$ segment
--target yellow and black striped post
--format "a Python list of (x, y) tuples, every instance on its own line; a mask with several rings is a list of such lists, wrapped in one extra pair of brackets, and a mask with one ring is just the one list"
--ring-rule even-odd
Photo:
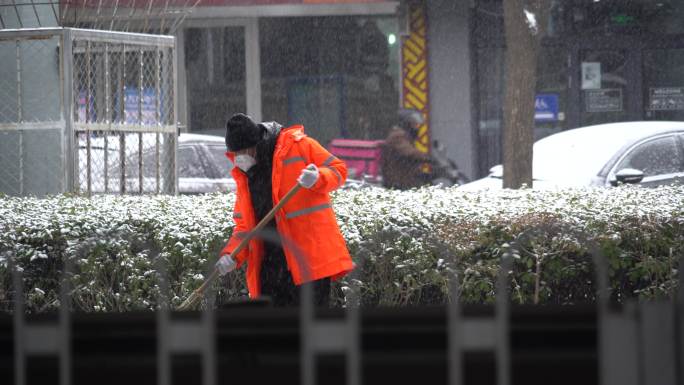
[(408, 5), (409, 33), (402, 40), (402, 104), (404, 108), (411, 108), (420, 111), (423, 115), (425, 123), (419, 129), (419, 135), (415, 144), (419, 150), (426, 153), (430, 151), (429, 116), (428, 54), (427, 35), (427, 22), (425, 6), (422, 2), (413, 2)]

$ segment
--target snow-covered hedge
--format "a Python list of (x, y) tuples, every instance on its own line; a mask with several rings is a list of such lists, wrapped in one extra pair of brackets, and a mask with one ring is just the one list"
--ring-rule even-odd
[[(335, 210), (352, 255), (363, 267), (354, 283), (362, 286), (362, 301), (367, 305), (404, 305), (441, 303), (447, 300), (447, 282), (451, 271), (458, 272), (463, 301), (470, 303), (493, 302), (494, 284), (503, 249), (514, 242), (517, 252), (511, 276), (511, 297), (515, 303), (571, 303), (594, 300), (594, 269), (589, 250), (595, 245), (607, 261), (614, 300), (637, 296), (649, 298), (669, 297), (676, 291), (678, 259), (684, 254), (684, 187), (649, 189), (627, 187), (615, 189), (588, 189), (540, 192), (531, 190), (467, 193), (452, 189), (428, 188), (405, 192), (371, 188), (335, 192)], [(0, 309), (11, 309), (11, 277), (7, 267), (8, 257), (15, 258), (23, 274), (28, 311), (41, 312), (58, 307), (58, 282), (65, 259), (73, 264), (72, 295), (76, 308), (86, 311), (121, 311), (154, 308), (159, 291), (157, 269), (160, 260), (169, 268), (172, 303), (176, 306), (203, 281), (203, 274), (231, 233), (234, 225), (230, 213), (235, 196), (216, 193), (212, 195), (169, 197), (100, 196), (89, 199), (63, 195), (46, 199), (0, 197)], [(246, 296), (243, 271), (225, 276), (218, 285), (218, 303)], [(334, 284), (333, 303), (343, 306), (351, 277)]]

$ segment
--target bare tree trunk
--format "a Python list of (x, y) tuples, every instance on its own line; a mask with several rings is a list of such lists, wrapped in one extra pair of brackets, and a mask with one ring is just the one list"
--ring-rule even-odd
[[(541, 38), (543, 34), (548, 12), (548, 0), (535, 0), (527, 2), (523, 0), (503, 0), (506, 49), (505, 59), (506, 63), (506, 76), (504, 108), (503, 147), (503, 187), (508, 188), (520, 188), (523, 184), (532, 187), (532, 148), (533, 142), (537, 64)], [(531, 21), (526, 15), (526, 11), (533, 15), (535, 21)]]

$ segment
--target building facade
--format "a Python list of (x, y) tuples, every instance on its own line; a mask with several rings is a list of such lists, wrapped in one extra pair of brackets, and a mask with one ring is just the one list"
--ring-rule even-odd
[[(577, 127), (612, 122), (640, 120), (684, 120), (684, 2), (679, 0), (649, 1), (625, 1), (603, 0), (565, 1), (552, 0), (538, 62), (537, 91), (535, 121), (535, 138)], [(502, 0), (478, 0), (471, 9), (471, 64), (473, 87), (474, 126), (477, 132), (477, 174), (482, 175), (493, 165), (501, 163), (501, 137), (504, 78), (505, 79), (503, 13)]]
[(336, 137), (367, 139), (381, 139), (394, 118), (400, 100), (400, 60), (398, 28), (396, 15), (397, 3), (326, 4), (304, 7), (296, 5), (266, 6), (223, 7), (215, 10), (196, 9), (177, 32), (179, 51), (179, 89), (184, 89), (179, 102), (185, 109), (179, 119), (188, 131), (223, 135), (226, 117), (236, 112), (245, 111), (256, 119), (277, 121), (284, 124), (303, 123), (310, 134), (325, 144)]
[[(232, 113), (245, 111), (257, 119), (304, 124), (310, 134), (325, 143), (334, 138), (382, 139), (395, 119), (397, 107), (416, 108), (427, 118), (416, 146), (428, 152), (436, 140), (445, 145), (449, 155), (470, 178), (478, 178), (502, 159), (503, 96), (506, 71), (502, 0), (431, 0), (427, 1), (339, 0), (208, 0), (197, 3), (179, 0), (143, 2), (154, 6), (145, 8), (131, 0), (101, 0), (81, 2), (59, 1), (53, 19), (61, 25), (173, 34), (177, 37), (179, 102), (178, 117), (182, 131), (223, 135), (223, 123)], [(684, 120), (684, 0), (632, 1), (612, 0), (550, 0), (551, 8), (539, 58), (535, 121), (535, 138), (581, 126), (625, 120)], [(36, 13), (29, 7), (16, 12), (10, 7), (0, 7), (4, 29), (21, 26), (11, 18), (21, 13), (26, 21), (55, 10), (55, 6)]]

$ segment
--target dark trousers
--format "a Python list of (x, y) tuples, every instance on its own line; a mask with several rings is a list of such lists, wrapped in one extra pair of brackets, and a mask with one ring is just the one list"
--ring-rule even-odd
[(267, 245), (265, 248), (265, 253), (260, 274), (261, 290), (262, 296), (270, 297), (272, 304), (279, 307), (288, 306), (298, 306), (300, 303), (300, 287), (309, 286), (313, 288), (313, 293), (314, 305), (318, 307), (328, 307), (330, 303), (330, 297), (331, 285), (330, 278), (325, 278), (306, 283), (300, 286), (296, 286), (293, 282), (291, 274), (287, 267), (286, 259), (282, 248), (278, 246), (273, 246)]

